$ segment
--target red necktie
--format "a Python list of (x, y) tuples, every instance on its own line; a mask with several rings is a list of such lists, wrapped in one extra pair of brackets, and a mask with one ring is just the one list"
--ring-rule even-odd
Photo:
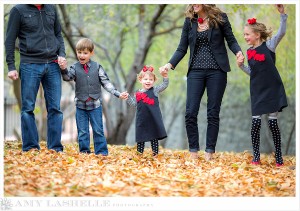
[(88, 73), (88, 68), (87, 64), (84, 64), (83, 67), (86, 74)]
[[(83, 67), (86, 74), (88, 74), (88, 65), (86, 64), (84, 64)], [(91, 100), (90, 96), (86, 101), (87, 102)]]

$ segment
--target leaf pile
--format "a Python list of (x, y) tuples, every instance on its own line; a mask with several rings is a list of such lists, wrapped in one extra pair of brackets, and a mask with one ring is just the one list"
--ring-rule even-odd
[(199, 151), (200, 159), (190, 159), (188, 151), (178, 150), (160, 149), (160, 154), (153, 158), (150, 149), (146, 147), (143, 155), (137, 155), (135, 146), (108, 146), (110, 155), (106, 156), (79, 153), (77, 144), (65, 144), (64, 153), (59, 153), (46, 149), (45, 142), (41, 142), (41, 151), (32, 150), (28, 152), (21, 152), (21, 142), (5, 142), (4, 157), (4, 196), (42, 196), (47, 197), (58, 196), (62, 197), (73, 196), (96, 196), (100, 197), (127, 196), (147, 196), (151, 197), (166, 196), (186, 196), (190, 197), (215, 196), (295, 196), (296, 188), (296, 172), (295, 168), (296, 158), (291, 156), (284, 156), (285, 167), (276, 168), (274, 155), (261, 154), (262, 165), (258, 166), (249, 165), (252, 158), (251, 153), (246, 151), (242, 153), (224, 152), (218, 152), (214, 154), (214, 161), (204, 161), (204, 151)]

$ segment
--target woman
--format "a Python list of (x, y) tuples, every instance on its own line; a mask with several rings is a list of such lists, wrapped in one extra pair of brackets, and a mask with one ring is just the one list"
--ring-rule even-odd
[(185, 13), (186, 17), (182, 30), (181, 38), (177, 49), (168, 63), (159, 69), (162, 71), (167, 71), (175, 68), (187, 52), (188, 46), (190, 49), (190, 56), (188, 65), (187, 80), (187, 96), (185, 122), (189, 145), (189, 150), (192, 158), (198, 158), (199, 144), (199, 139), (197, 119), (201, 99), (206, 88), (207, 90), (208, 101), (207, 104), (207, 127), (205, 157), (206, 160), (211, 160), (215, 150), (219, 129), (219, 116), (222, 99), (227, 83), (227, 74), (230, 70), (229, 61), (224, 40), (226, 39), (229, 48), (237, 57), (242, 55), (241, 49), (236, 40), (232, 31), (230, 23), (226, 14), (221, 11), (215, 4), (189, 4)]

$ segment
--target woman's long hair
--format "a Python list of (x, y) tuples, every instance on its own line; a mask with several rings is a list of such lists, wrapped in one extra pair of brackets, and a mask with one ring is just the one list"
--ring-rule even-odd
[[(201, 4), (203, 5), (203, 9), (208, 15), (209, 21), (209, 25), (217, 28), (218, 26), (218, 24), (223, 24), (224, 21), (221, 15), (223, 13), (225, 13), (219, 9), (215, 4)], [(192, 20), (193, 18), (197, 18), (197, 13), (196, 15), (193, 8), (193, 4), (189, 4), (186, 9), (185, 14), (185, 16), (191, 19)]]

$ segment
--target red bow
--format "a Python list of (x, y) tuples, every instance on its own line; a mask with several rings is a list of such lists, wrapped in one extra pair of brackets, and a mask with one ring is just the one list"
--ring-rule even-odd
[(251, 50), (250, 48), (247, 52), (248, 60), (251, 60), (252, 58), (257, 61), (265, 61), (265, 55), (263, 54), (257, 54), (256, 50)]
[(148, 71), (153, 72), (154, 68), (151, 66), (144, 66), (142, 70), (144, 72)]
[(250, 24), (251, 25), (256, 23), (256, 18), (250, 18), (252, 19), (248, 19), (248, 24)]
[(143, 92), (137, 92), (136, 95), (136, 101), (138, 102), (142, 100), (143, 103), (150, 105), (154, 105), (155, 103), (154, 99), (150, 98), (149, 98), (147, 94)]
[(248, 60), (252, 59), (255, 55), (256, 54), (256, 50), (251, 50), (250, 48), (247, 52)]

